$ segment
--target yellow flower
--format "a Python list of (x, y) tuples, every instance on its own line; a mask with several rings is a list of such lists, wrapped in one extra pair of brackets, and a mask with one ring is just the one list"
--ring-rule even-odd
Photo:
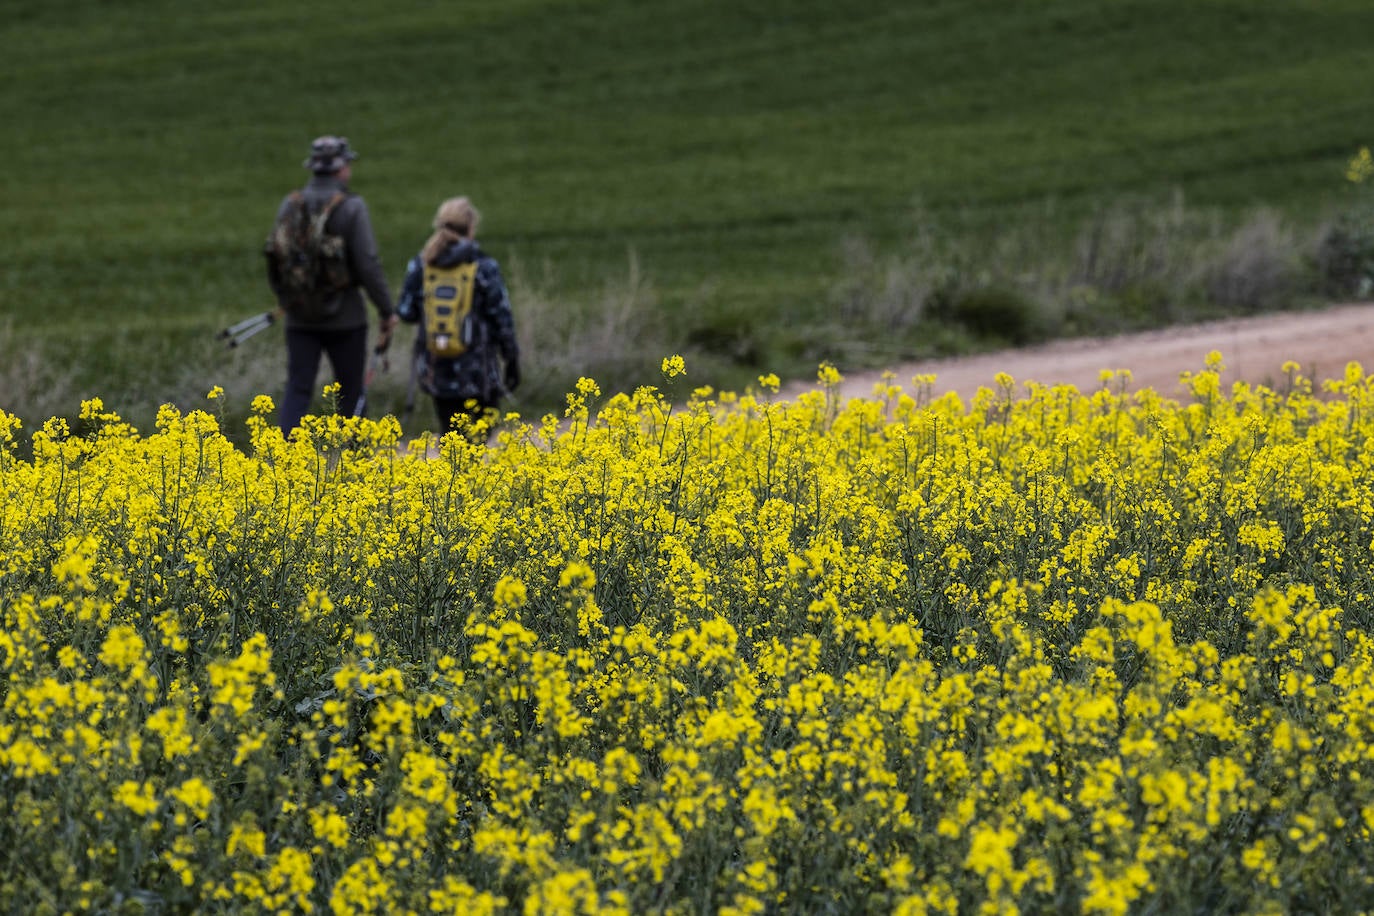
[(390, 911), (393, 885), (385, 876), (378, 860), (372, 857), (365, 857), (354, 862), (335, 883), (330, 896), (330, 908), (335, 914), (383, 913)]
[(61, 555), (52, 568), (52, 574), (60, 583), (69, 584), (72, 588), (88, 592), (95, 590), (95, 581), (92, 576), (99, 550), (99, 545), (95, 538), (88, 535), (68, 537), (64, 542)]
[(268, 908), (282, 910), (290, 908), (309, 910), (309, 896), (316, 883), (313, 871), (313, 864), (309, 854), (299, 849), (287, 846), (278, 853), (263, 882), (266, 893), (264, 903)]
[(111, 629), (102, 645), (99, 655), (100, 661), (108, 667), (121, 671), (129, 671), (146, 665), (146, 647), (142, 638), (132, 625), (120, 625)]
[(194, 818), (203, 819), (208, 816), (210, 806), (214, 799), (214, 792), (198, 777), (193, 777), (170, 791), (171, 797), (183, 806)]
[(590, 589), (596, 585), (596, 578), (594, 570), (587, 563), (573, 562), (564, 568), (559, 577), (559, 587), (565, 589), (569, 588)]
[(173, 759), (191, 753), (194, 749), (194, 742), (186, 712), (183, 708), (163, 706), (151, 714), (146, 721), (146, 729), (161, 740), (163, 752), (167, 759)]
[(261, 858), (266, 855), (266, 835), (251, 821), (234, 823), (225, 845), (225, 855), (232, 857), (242, 852), (254, 857)]
[(1359, 184), (1369, 180), (1374, 174), (1374, 160), (1368, 147), (1362, 147), (1349, 163), (1345, 174), (1348, 181)]
[(596, 886), (590, 872), (580, 868), (555, 874), (532, 886), (524, 907), (525, 916), (571, 916), (575, 914), (601, 912)]
[(271, 687), (275, 682), (275, 676), (270, 667), (271, 653), (264, 634), (258, 633), (249, 638), (243, 645), (240, 655), (235, 659), (210, 662), (207, 667), (212, 691), (212, 699), (216, 706), (229, 708), (238, 717), (245, 716), (252, 708), (254, 695), (260, 687)]
[(1087, 884), (1087, 893), (1081, 904), (1083, 913), (1123, 916), (1131, 910), (1131, 905), (1150, 883), (1150, 873), (1144, 865), (1133, 862), (1117, 868), (1114, 874), (1096, 864), (1088, 865), (1089, 877)]
[(125, 780), (117, 787), (114, 796), (115, 801), (139, 816), (146, 817), (154, 812), (159, 804), (152, 785), (150, 783)]
[(309, 812), (309, 818), (314, 836), (320, 841), (341, 850), (347, 846), (349, 839), (349, 830), (347, 821), (335, 811), (327, 808), (312, 808)]
[(102, 399), (96, 397), (85, 400), (81, 402), (79, 415), (80, 419), (87, 421), (97, 419), (104, 411), (104, 405)]
[(58, 654), (60, 666), (64, 669), (71, 670), (75, 670), (85, 666), (86, 660), (80, 651), (71, 646), (65, 646), (60, 649)]
[(823, 363), (819, 368), (817, 378), (820, 383), (825, 386), (836, 386), (843, 380), (843, 376), (839, 372), (836, 367), (829, 363)]
[(428, 891), (429, 911), (433, 913), (451, 914), (458, 913), (468, 916), (493, 916), (507, 907), (507, 898), (485, 892), (479, 892), (465, 881), (451, 875), (442, 878), (442, 886)]
[(996, 828), (985, 825), (977, 825), (971, 832), (970, 847), (964, 863), (966, 868), (984, 877), (989, 895), (996, 897), (1013, 883), (1015, 870), (1012, 853), (1019, 839), (1017, 832), (1009, 827)]

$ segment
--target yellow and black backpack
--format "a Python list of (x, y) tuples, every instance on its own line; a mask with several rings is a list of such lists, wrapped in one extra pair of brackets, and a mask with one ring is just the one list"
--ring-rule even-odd
[(424, 271), (424, 326), (426, 346), (429, 353), (436, 357), (451, 358), (461, 355), (473, 345), (475, 317), (472, 313), (473, 293), (477, 263), (476, 260), (447, 267), (426, 264)]

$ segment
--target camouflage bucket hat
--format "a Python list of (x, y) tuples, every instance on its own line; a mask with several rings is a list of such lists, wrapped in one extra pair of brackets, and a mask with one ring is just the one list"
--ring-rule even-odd
[(352, 161), (358, 158), (357, 152), (349, 148), (347, 138), (327, 135), (316, 138), (312, 143), (310, 156), (303, 162), (304, 167), (318, 174), (336, 172)]

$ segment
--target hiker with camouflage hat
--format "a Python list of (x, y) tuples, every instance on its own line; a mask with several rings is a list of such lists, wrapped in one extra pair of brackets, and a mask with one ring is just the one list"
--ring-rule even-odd
[(286, 435), (298, 426), (310, 405), (322, 356), (327, 356), (341, 390), (336, 410), (350, 417), (357, 412), (363, 398), (367, 357), (368, 316), (363, 299), (364, 290), (380, 317), (377, 351), (384, 350), (398, 319), (380, 261), (366, 202), (347, 188), (356, 154), (345, 137), (323, 136), (313, 140), (309, 156), (302, 164), (314, 174), (304, 188), (288, 195), (278, 208), (278, 227), (300, 201), (313, 218), (326, 214), (322, 234), (342, 241), (344, 278), (333, 288), (324, 291), (310, 309), (304, 311), (289, 298), (279, 270), (269, 262), (269, 282), (284, 310), (287, 353), (287, 383), (279, 424)]
[(478, 246), (475, 236), (480, 215), (466, 196), (443, 200), (433, 220), (433, 232), (417, 256), (409, 261), (397, 309), (402, 320), (419, 325), (416, 343), (417, 370), (422, 389), (432, 397), (443, 432), (459, 429), (473, 439), (485, 439), (485, 427), (479, 425), (520, 382), (520, 357), (509, 296), (498, 263)]

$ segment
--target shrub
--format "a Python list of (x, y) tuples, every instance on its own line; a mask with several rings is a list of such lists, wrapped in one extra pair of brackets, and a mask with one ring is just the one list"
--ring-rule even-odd
[(1329, 222), (1321, 236), (1315, 256), (1316, 269), (1325, 294), (1329, 296), (1367, 298), (1374, 289), (1374, 207), (1364, 186), (1374, 177), (1374, 160), (1368, 148), (1363, 148), (1352, 158), (1345, 175), (1351, 184), (1359, 187), (1354, 199)]
[(932, 309), (933, 313), (964, 326), (984, 340), (1018, 346), (1043, 338), (1047, 333), (1037, 305), (1022, 294), (1009, 289), (993, 287), (980, 287), (956, 292), (949, 297), (949, 302)]
[(1253, 313), (1270, 311), (1290, 305), (1301, 283), (1298, 266), (1301, 247), (1277, 213), (1263, 209), (1223, 241), (1216, 252), (1201, 265), (1202, 281), (1208, 301), (1229, 313)]
[(1374, 207), (1352, 207), (1331, 220), (1321, 235), (1315, 255), (1315, 269), (1320, 280), (1322, 293), (1333, 298), (1368, 298), (1374, 290)]

